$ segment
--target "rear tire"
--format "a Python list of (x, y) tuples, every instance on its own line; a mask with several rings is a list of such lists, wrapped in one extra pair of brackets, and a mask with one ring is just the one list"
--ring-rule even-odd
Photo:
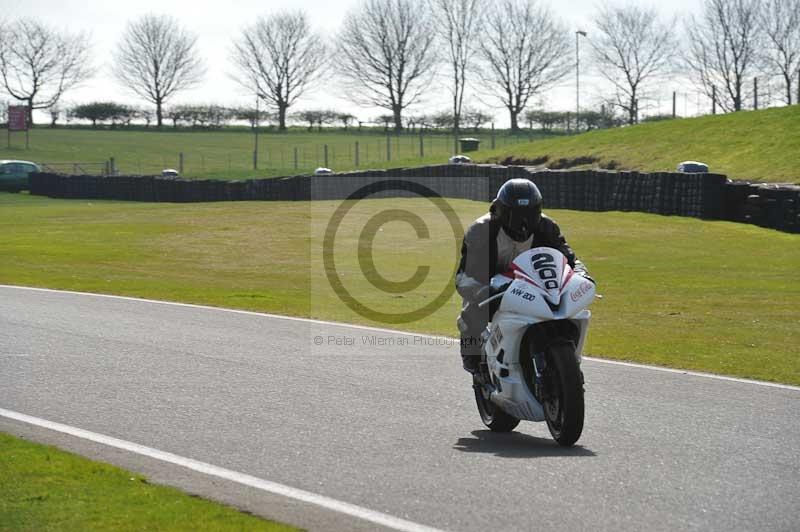
[(483, 423), (493, 432), (510, 432), (519, 424), (520, 420), (504, 412), (501, 408), (490, 401), (486, 395), (484, 386), (480, 382), (477, 377), (473, 377), (473, 385), (477, 406)]
[(573, 445), (579, 438), (582, 432), (584, 421), (584, 399), (583, 378), (575, 354), (575, 345), (571, 342), (553, 344), (546, 352), (547, 369), (545, 377), (547, 381), (547, 399), (543, 401), (544, 412), (548, 427), (553, 438), (562, 446), (568, 447)]

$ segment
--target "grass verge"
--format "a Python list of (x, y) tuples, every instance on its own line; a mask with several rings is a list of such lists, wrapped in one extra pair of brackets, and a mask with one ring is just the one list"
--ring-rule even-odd
[[(55, 200), (24, 195), (0, 194), (0, 283), (127, 295), (287, 314), (456, 336), (454, 321), (461, 303), (455, 294), (433, 314), (409, 323), (389, 323), (364, 317), (343, 304), (328, 284), (322, 259), (323, 235), (339, 202), (254, 202), (191, 204), (187, 205)], [(587, 350), (591, 355), (800, 385), (800, 312), (800, 286), (796, 281), (796, 265), (800, 263), (800, 237), (748, 225), (636, 213), (551, 211), (579, 255), (588, 265), (606, 299), (595, 303)], [(342, 221), (334, 246), (336, 270), (346, 288), (366, 305), (392, 314), (424, 307), (451, 283), (459, 245), (448, 223), (435, 206), (425, 200), (369, 200), (358, 203)], [(430, 234), (420, 238), (407, 222), (390, 221), (377, 230), (370, 246), (374, 267), (362, 273), (364, 245), (362, 230), (376, 213), (403, 208), (427, 221)], [(430, 268), (427, 280), (415, 289), (391, 295), (374, 287), (380, 276), (397, 283), (410, 278), (421, 265)], [(464, 227), (484, 212), (488, 205), (462, 200), (448, 200)]]
[(297, 529), (265, 520), (216, 503), (191, 496), (176, 489), (151, 484), (142, 476), (108, 465), (98, 463), (52, 447), (33, 443), (0, 432), (0, 529), (42, 531), (78, 530), (84, 531), (101, 530), (129, 531), (150, 530), (193, 531), (198, 530), (216, 531), (251, 530), (278, 532), (289, 532)]

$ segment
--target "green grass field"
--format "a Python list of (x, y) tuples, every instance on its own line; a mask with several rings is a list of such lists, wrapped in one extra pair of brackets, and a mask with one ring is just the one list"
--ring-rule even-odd
[[(266, 202), (218, 203), (188, 205), (59, 200), (0, 193), (0, 283), (15, 284), (146, 297), (385, 326), (360, 316), (342, 303), (327, 283), (322, 258), (322, 237), (338, 202), (288, 203)], [(800, 262), (800, 237), (742, 224), (633, 213), (594, 213), (551, 211), (576, 251), (587, 263), (605, 298), (592, 306), (594, 317), (586, 352), (593, 355), (800, 385), (800, 311), (800, 286), (796, 281), (796, 267)], [(384, 312), (403, 312), (424, 306), (451, 282), (458, 244), (444, 216), (427, 200), (369, 200), (357, 204), (343, 220), (334, 246), (336, 267), (345, 287), (367, 305)], [(359, 234), (369, 218), (387, 209), (409, 209), (428, 223), (430, 238), (420, 240), (407, 223), (389, 222), (374, 236), (374, 270), (366, 281), (359, 266)], [(419, 321), (388, 326), (417, 331), (454, 335), (459, 302), (455, 294), (435, 313)], [(372, 286), (378, 274), (393, 281), (407, 280), (421, 264), (431, 267), (428, 279), (412, 292), (388, 295)], [(485, 211), (487, 205), (463, 200), (448, 200), (464, 226)]]
[(674, 171), (678, 162), (686, 160), (698, 160), (709, 164), (711, 171), (726, 175), (733, 179), (750, 179), (768, 182), (785, 182), (800, 183), (800, 104), (790, 107), (642, 124), (637, 126), (591, 132), (575, 136), (541, 140), (532, 144), (504, 147), (492, 152), (481, 152), (479, 158), (483, 160), (503, 161), (510, 157), (519, 160), (533, 160), (547, 155), (550, 161), (587, 156), (598, 157), (600, 166), (615, 161), (620, 169), (631, 169), (645, 171)]
[(31, 531), (60, 531), (69, 530), (92, 531), (130, 531), (153, 530), (188, 531), (230, 531), (253, 530), (277, 532), (288, 532), (297, 529), (264, 520), (219, 504), (188, 495), (172, 488), (150, 484), (144, 477), (115, 467), (91, 461), (52, 447), (32, 443), (0, 433), (0, 530)]
[[(163, 168), (179, 168), (179, 152), (184, 154), (184, 177), (235, 179), (250, 177), (286, 176), (309, 172), (325, 164), (324, 147), (328, 145), (328, 167), (346, 172), (355, 168), (356, 141), (359, 145), (359, 169), (411, 166), (426, 163), (445, 163), (453, 151), (453, 136), (428, 134), (423, 141), (423, 157), (419, 157), (419, 135), (406, 134), (388, 137), (391, 141), (391, 152), (387, 161), (387, 135), (378, 133), (310, 132), (292, 130), (289, 134), (265, 133), (259, 135), (259, 170), (253, 170), (254, 134), (241, 129), (219, 131), (163, 130), (165, 131), (62, 129), (39, 127), (30, 131), (30, 150), (25, 150), (24, 133), (13, 133), (11, 150), (7, 148), (5, 131), (0, 129), (0, 159), (20, 159), (49, 164), (55, 171), (99, 173), (102, 163), (114, 156), (117, 169), (124, 174), (159, 174)], [(504, 146), (519, 142), (520, 138), (498, 133), (495, 145)], [(485, 145), (491, 146), (490, 135), (479, 134)], [(294, 165), (294, 149), (297, 148), (298, 166)], [(96, 163), (76, 167), (72, 163)]]

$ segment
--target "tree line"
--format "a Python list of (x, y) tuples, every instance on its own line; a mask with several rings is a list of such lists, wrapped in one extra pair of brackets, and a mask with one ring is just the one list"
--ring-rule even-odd
[[(294, 109), (313, 87), (337, 91), (355, 103), (384, 109), (393, 129), (445, 119), (442, 113), (422, 117), (408, 116), (409, 108), (434, 90), (448, 90), (451, 102), (446, 119), (456, 131), (477, 118), (464, 103), (468, 87), (483, 101), (491, 101), (507, 111), (512, 131), (517, 131), (533, 101), (570, 76), (576, 65), (571, 40), (583, 38), (590, 44), (592, 66), (612, 87), (601, 95), (611, 116), (613, 109), (622, 113), (627, 124), (637, 123), (642, 106), (665, 77), (687, 75), (723, 111), (739, 111), (758, 89), (749, 82), (759, 74), (777, 74), (783, 79), (785, 104), (796, 103), (800, 94), (800, 0), (703, 0), (700, 15), (683, 19), (663, 17), (653, 8), (633, 4), (605, 5), (595, 10), (592, 27), (573, 33), (542, 0), (362, 0), (347, 13), (339, 30), (328, 40), (312, 27), (306, 14), (299, 10), (280, 11), (258, 18), (231, 39), (230, 60), (235, 69), (234, 79), (272, 112), (279, 129), (285, 129)], [(4, 91), (27, 106), (31, 121), (33, 110), (56, 108), (66, 92), (97, 73), (90, 65), (91, 42), (86, 34), (59, 31), (31, 18), (0, 23), (0, 75)], [(197, 49), (198, 37), (171, 16), (150, 14), (128, 22), (114, 49), (111, 73), (121, 86), (154, 106), (154, 122), (159, 128), (167, 120), (186, 120), (164, 115), (173, 96), (200, 83), (207, 71)], [(312, 127), (329, 116), (305, 117)], [(207, 124), (220, 122), (220, 116), (202, 115)], [(606, 118), (592, 115), (599, 124)]]
[[(166, 106), (162, 111), (162, 120), (174, 128), (181, 127), (212, 129), (224, 127), (235, 121), (247, 123), (252, 128), (278, 125), (278, 114), (267, 110), (244, 106), (233, 107), (216, 104), (183, 104)], [(156, 125), (156, 113), (154, 109), (111, 101), (94, 101), (70, 106), (54, 105), (47, 110), (50, 117), (50, 126), (55, 128), (61, 119), (67, 123), (76, 120), (89, 121), (92, 127), (130, 127), (134, 122), (147, 128)], [(290, 114), (286, 119), (305, 126), (308, 131), (322, 131), (322, 127), (339, 126), (346, 131), (354, 127), (381, 125), (388, 131), (394, 119), (392, 115), (379, 115), (368, 122), (360, 120), (353, 114), (332, 109), (306, 109)], [(405, 120), (406, 128), (416, 130), (451, 130), (455, 127), (453, 117), (448, 109), (434, 113), (409, 115)], [(494, 118), (489, 112), (471, 108), (463, 110), (462, 124), (477, 132)], [(6, 123), (5, 108), (0, 110), (0, 125)]]
[[(216, 129), (229, 125), (234, 121), (245, 122), (252, 128), (259, 126), (277, 126), (278, 117), (276, 113), (249, 107), (228, 107), (216, 104), (185, 104), (166, 107), (162, 115), (165, 122), (170, 123), (173, 128), (184, 127), (203, 129)], [(155, 126), (155, 111), (150, 108), (107, 101), (82, 103), (64, 109), (59, 105), (50, 107), (51, 127), (55, 127), (62, 116), (67, 123), (76, 119), (90, 122), (93, 127), (130, 127), (134, 121), (147, 127)], [(584, 111), (577, 116), (571, 112), (528, 109), (522, 116), (522, 123), (530, 130), (538, 129), (547, 132), (560, 130), (569, 131), (574, 129), (589, 130), (619, 127), (625, 124), (625, 118), (604, 107), (602, 111)], [(337, 126), (346, 131), (354, 127), (361, 129), (363, 125), (382, 125), (385, 131), (392, 129), (394, 117), (390, 114), (380, 115), (370, 122), (362, 122), (352, 114), (331, 109), (308, 109), (291, 114), (291, 120), (306, 127), (307, 131), (322, 131), (324, 127)], [(409, 115), (405, 120), (406, 130), (422, 130), (454, 131), (456, 126), (452, 112), (448, 109), (425, 115)], [(467, 107), (462, 113), (461, 130), (478, 132), (492, 121), (492, 114)], [(671, 115), (645, 117), (646, 121), (670, 119)], [(0, 115), (0, 124), (4, 122), (6, 116)]]

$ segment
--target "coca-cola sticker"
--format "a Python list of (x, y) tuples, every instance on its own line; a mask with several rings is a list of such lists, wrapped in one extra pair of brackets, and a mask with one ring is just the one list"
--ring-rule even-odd
[(570, 298), (572, 302), (576, 302), (589, 292), (593, 286), (591, 282), (586, 281), (580, 285), (577, 289), (570, 294)]

